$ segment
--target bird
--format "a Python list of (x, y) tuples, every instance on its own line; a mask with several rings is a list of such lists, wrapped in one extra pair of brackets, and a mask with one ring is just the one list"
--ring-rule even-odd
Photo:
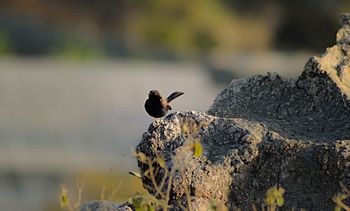
[(157, 118), (163, 117), (170, 110), (172, 110), (172, 108), (169, 104), (171, 101), (180, 96), (184, 94), (184, 92), (182, 92), (176, 91), (171, 94), (165, 99), (162, 97), (158, 90), (151, 90), (148, 95), (148, 99), (146, 101), (144, 106), (147, 113), (151, 116)]

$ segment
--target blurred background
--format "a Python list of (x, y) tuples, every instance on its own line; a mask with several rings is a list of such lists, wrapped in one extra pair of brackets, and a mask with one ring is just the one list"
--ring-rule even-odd
[(252, 0), (146, 0), (0, 0), (0, 198), (1, 210), (60, 210), (58, 198), (61, 184), (65, 184), (74, 200), (76, 193), (75, 181), (85, 178), (87, 183), (83, 192), (83, 200), (98, 199), (108, 194), (103, 187), (116, 187), (115, 201), (124, 201), (134, 193), (142, 190), (139, 180), (128, 175), (127, 171), (137, 171), (136, 162), (130, 151), (130, 146), (135, 147), (153, 119), (146, 114), (143, 107), (149, 89), (159, 89), (165, 96), (176, 90), (186, 93), (173, 102), (173, 109), (182, 111), (195, 110), (204, 112), (209, 108), (215, 97), (232, 79), (249, 76), (257, 73), (276, 72), (287, 78), (294, 78), (298, 76), (308, 58), (313, 55), (320, 55), (325, 48), (334, 44), (340, 12), (350, 11), (350, 0), (270, 0), (266, 1)]

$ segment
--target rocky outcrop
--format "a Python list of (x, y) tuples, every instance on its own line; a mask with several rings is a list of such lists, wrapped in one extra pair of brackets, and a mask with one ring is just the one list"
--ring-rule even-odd
[[(345, 188), (350, 189), (350, 47), (350, 15), (343, 15), (341, 21), (342, 27), (337, 34), (337, 44), (327, 49), (321, 57), (313, 57), (307, 62), (301, 75), (297, 80), (287, 80), (275, 74), (259, 75), (248, 78), (235, 80), (216, 98), (214, 103), (206, 113), (192, 112), (177, 112), (169, 115), (163, 119), (156, 119), (150, 126), (137, 148), (137, 152), (142, 155), (138, 162), (141, 171), (144, 187), (160, 199), (166, 198), (173, 209), (181, 209), (184, 205), (196, 210), (203, 210), (214, 204), (224, 204), (231, 209), (236, 208), (251, 209), (253, 204), (259, 206), (263, 203), (266, 190), (276, 184), (286, 189), (284, 208), (304, 208), (308, 210), (332, 210), (335, 206), (331, 198)], [(150, 176), (150, 169), (154, 174)]]
[(110, 201), (97, 200), (93, 200), (81, 205), (79, 210), (82, 211), (130, 211), (134, 210), (132, 206), (127, 203), (120, 205)]
[[(253, 205), (260, 207), (263, 203), (267, 189), (275, 185), (285, 188), (283, 211), (295, 208), (304, 208), (308, 210), (333, 210), (335, 205), (331, 198), (344, 190), (349, 195), (350, 181), (350, 15), (342, 15), (341, 20), (341, 28), (337, 34), (337, 44), (331, 47), (320, 57), (310, 58), (298, 80), (287, 80), (275, 74), (259, 75), (243, 79), (235, 80), (219, 95), (206, 113), (194, 112), (175, 112), (162, 119), (157, 119), (149, 126), (136, 150), (143, 183), (145, 188), (159, 199), (157, 206), (174, 210), (181, 210), (185, 207), (195, 210), (207, 210), (211, 207), (225, 206), (231, 210), (238, 208), (251, 211)], [(80, 210), (136, 210), (133, 205), (126, 203), (119, 206), (113, 202), (91, 201), (82, 205)], [(341, 202), (350, 207), (349, 198)], [(155, 206), (153, 201), (146, 205)]]

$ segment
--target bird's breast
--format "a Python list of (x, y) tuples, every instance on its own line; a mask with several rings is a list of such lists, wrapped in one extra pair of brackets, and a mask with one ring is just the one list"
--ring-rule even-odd
[(168, 112), (168, 109), (163, 107), (163, 106), (161, 102), (162, 101), (149, 99), (145, 101), (145, 109), (149, 115), (150, 115), (157, 118), (162, 117)]

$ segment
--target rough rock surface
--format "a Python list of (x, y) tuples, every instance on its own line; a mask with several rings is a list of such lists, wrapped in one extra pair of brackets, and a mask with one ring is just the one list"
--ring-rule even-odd
[(91, 200), (93, 201), (88, 201), (88, 202), (80, 206), (80, 211), (133, 211), (132, 206), (128, 205), (127, 203), (120, 205), (117, 204), (113, 202), (109, 201), (95, 200)]
[[(176, 112), (163, 119), (156, 119), (150, 126), (137, 148), (137, 152), (141, 152), (151, 158), (160, 157), (164, 158), (166, 171), (161, 167), (155, 176), (156, 182), (160, 185), (165, 175), (165, 184), (161, 191), (166, 192), (166, 187), (171, 184), (169, 202), (177, 210), (183, 205), (187, 206), (188, 191), (192, 207), (196, 210), (205, 210), (213, 201), (225, 203), (231, 209), (238, 207), (249, 211), (252, 204), (260, 205), (268, 188), (276, 184), (286, 188), (284, 209), (303, 208), (310, 210), (333, 210), (334, 204), (331, 199), (336, 194), (342, 191), (341, 183), (350, 190), (350, 47), (350, 15), (343, 15), (341, 20), (342, 28), (337, 32), (337, 44), (327, 49), (321, 57), (313, 57), (307, 62), (301, 75), (297, 80), (286, 80), (277, 75), (269, 74), (265, 76), (259, 75), (244, 79), (235, 80), (217, 97), (207, 113), (191, 112)], [(138, 164), (140, 168), (144, 185), (151, 193), (158, 195), (149, 176), (145, 174), (149, 166), (139, 161)], [(203, 155), (199, 157), (194, 156), (191, 146), (198, 140), (202, 143)], [(165, 172), (170, 172), (176, 168), (171, 177)]]

